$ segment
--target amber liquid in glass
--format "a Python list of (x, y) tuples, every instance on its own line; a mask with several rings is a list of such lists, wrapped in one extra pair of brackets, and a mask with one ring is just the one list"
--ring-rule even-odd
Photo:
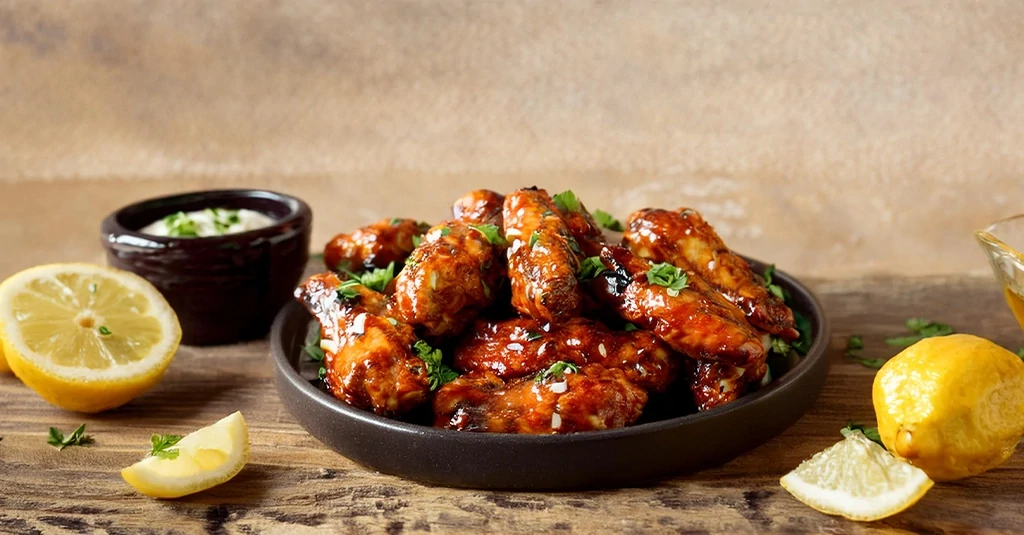
[(1024, 296), (1007, 286), (1004, 290), (1004, 294), (1009, 305), (1013, 313), (1023, 330), (1024, 328)]

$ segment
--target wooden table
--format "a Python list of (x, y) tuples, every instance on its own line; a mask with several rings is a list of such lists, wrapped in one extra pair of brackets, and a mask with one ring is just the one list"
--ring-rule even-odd
[[(959, 331), (980, 334), (1014, 350), (1024, 344), (1024, 337), (1003, 303), (997, 287), (990, 278), (935, 277), (808, 281), (823, 300), (832, 324), (830, 379), (814, 409), (789, 430), (756, 450), (721, 467), (679, 477), (648, 487), (560, 493), (489, 492), (429, 487), (367, 470), (328, 450), (299, 427), (278, 401), (266, 342), (208, 349), (182, 348), (159, 386), (125, 407), (97, 416), (83, 416), (52, 408), (9, 375), (0, 378), (0, 533), (144, 533), (185, 532), (234, 533), (294, 533), (330, 531), (363, 533), (484, 532), (516, 533), (751, 532), (935, 533), (1020, 530), (1024, 524), (1024, 455), (1018, 454), (1000, 468), (963, 482), (938, 485), (913, 509), (882, 522), (858, 524), (820, 514), (797, 502), (778, 485), (778, 478), (808, 456), (840, 440), (839, 430), (849, 420), (873, 422), (870, 387), (874, 372), (842, 356), (847, 335), (863, 334), (866, 357), (890, 356), (894, 353), (882, 340), (901, 331), (905, 317), (920, 316), (953, 324)], [(118, 470), (140, 458), (147, 449), (150, 433), (185, 433), (240, 409), (250, 424), (252, 460), (233, 481), (203, 493), (174, 501), (157, 501), (141, 496), (121, 480)], [(45, 444), (49, 425), (68, 430), (84, 421), (97, 442), (92, 447), (72, 447), (60, 452)]]

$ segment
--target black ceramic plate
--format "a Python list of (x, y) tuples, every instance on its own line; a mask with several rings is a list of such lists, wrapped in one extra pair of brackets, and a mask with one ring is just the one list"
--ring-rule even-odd
[[(810, 321), (813, 335), (809, 352), (787, 370), (785, 365), (772, 365), (776, 378), (771, 384), (728, 405), (704, 412), (682, 415), (683, 409), (665, 410), (665, 406), (686, 407), (677, 400), (652, 400), (641, 423), (627, 428), (562, 435), (517, 435), (462, 432), (434, 428), (415, 421), (395, 421), (347, 405), (318, 388), (317, 367), (302, 350), (312, 318), (296, 301), (282, 309), (271, 331), (271, 348), (276, 368), (276, 380), (282, 402), (307, 431), (337, 452), (372, 469), (431, 484), (484, 489), (552, 490), (632, 485), (719, 465), (764, 443), (793, 424), (811, 407), (822, 389), (828, 369), (825, 354), (830, 332), (820, 304), (809, 290), (787, 274), (777, 271), (773, 279), (790, 293), (792, 308)], [(761, 272), (765, 265), (752, 260), (755, 271)]]

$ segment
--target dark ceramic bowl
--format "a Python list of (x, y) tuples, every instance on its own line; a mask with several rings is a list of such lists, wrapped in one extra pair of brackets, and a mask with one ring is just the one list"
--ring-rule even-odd
[[(461, 432), (428, 427), (429, 415), (419, 422), (392, 420), (349, 406), (319, 388), (316, 375), (319, 364), (310, 361), (302, 352), (312, 317), (295, 301), (286, 306), (278, 317), (271, 333), (271, 349), (275, 364), (277, 386), (284, 405), (307, 431), (337, 452), (372, 469), (431, 484), (484, 489), (555, 490), (633, 485), (718, 465), (752, 449), (785, 430), (811, 407), (824, 385), (828, 362), (825, 355), (830, 331), (820, 304), (809, 290), (787, 274), (776, 271), (773, 280), (791, 293), (793, 308), (810, 320), (813, 335), (811, 348), (802, 359), (783, 370), (772, 368), (780, 376), (771, 384), (728, 405), (697, 414), (688, 414), (683, 396), (660, 400), (661, 408), (648, 405), (642, 423), (627, 428), (562, 435), (522, 435)], [(759, 273), (765, 264), (751, 262)]]
[[(244, 189), (195, 192), (147, 200), (124, 207), (107, 217), (101, 225), (102, 239), (110, 266), (134, 272), (147, 279), (161, 291), (177, 314), (182, 327), (182, 342), (189, 345), (209, 345), (231, 343), (265, 336), (277, 312), (289, 301), (308, 261), (312, 214), (307, 204), (297, 198), (269, 191)], [(275, 225), (247, 232), (214, 237), (196, 238), (161, 237), (142, 233), (137, 230), (178, 210), (187, 212), (214, 207), (255, 210), (276, 219)]]

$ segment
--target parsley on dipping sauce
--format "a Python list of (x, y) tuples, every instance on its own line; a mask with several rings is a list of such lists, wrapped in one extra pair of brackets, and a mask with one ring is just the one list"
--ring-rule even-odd
[(504, 237), (500, 234), (499, 229), (496, 225), (490, 224), (470, 224), (469, 227), (481, 233), (491, 245), (504, 246), (508, 244)]
[(166, 216), (163, 220), (167, 230), (167, 235), (173, 237), (198, 237), (198, 229), (196, 223), (186, 213), (180, 212)]
[(541, 383), (549, 378), (562, 379), (566, 373), (578, 373), (579, 369), (575, 364), (565, 361), (560, 361), (553, 364), (547, 369), (537, 374), (535, 378), (535, 383)]
[(903, 347), (909, 346), (925, 338), (949, 335), (955, 332), (951, 325), (937, 323), (921, 318), (911, 318), (906, 321), (905, 325), (908, 330), (914, 333), (913, 335), (888, 338), (884, 341), (889, 345)]
[(618, 232), (622, 232), (624, 228), (621, 222), (609, 213), (597, 208), (592, 214), (597, 223), (606, 229)]
[(182, 439), (182, 436), (176, 435), (164, 435), (152, 434), (151, 439), (152, 449), (149, 455), (163, 459), (171, 460), (175, 459), (179, 456), (179, 452), (177, 448), (171, 448)]
[(885, 448), (885, 446), (880, 438), (880, 437), (877, 427), (869, 427), (850, 421), (847, 426), (840, 431), (843, 436), (846, 437), (856, 431), (860, 431), (867, 438)]
[(429, 382), (429, 387), (431, 391), (435, 390), (441, 386), (450, 382), (459, 376), (457, 372), (442, 362), (443, 355), (441, 350), (432, 348), (425, 340), (417, 340), (413, 346), (414, 351), (424, 362), (426, 366)]
[(95, 442), (90, 435), (84, 435), (86, 424), (82, 424), (76, 429), (66, 438), (62, 432), (56, 428), (52, 427), (49, 428), (49, 436), (47, 442), (50, 445), (56, 447), (59, 451), (69, 446), (82, 446)]
[(559, 210), (563, 212), (574, 212), (580, 210), (580, 202), (579, 200), (572, 190), (567, 190), (563, 192), (555, 195), (551, 198)]
[(606, 268), (600, 258), (596, 256), (586, 258), (582, 261), (577, 272), (577, 278), (582, 281), (593, 279), (603, 272)]
[(678, 296), (680, 291), (688, 286), (688, 280), (687, 275), (679, 268), (667, 263), (662, 262), (651, 266), (647, 273), (647, 279), (650, 284), (666, 287), (668, 295), (674, 297)]

